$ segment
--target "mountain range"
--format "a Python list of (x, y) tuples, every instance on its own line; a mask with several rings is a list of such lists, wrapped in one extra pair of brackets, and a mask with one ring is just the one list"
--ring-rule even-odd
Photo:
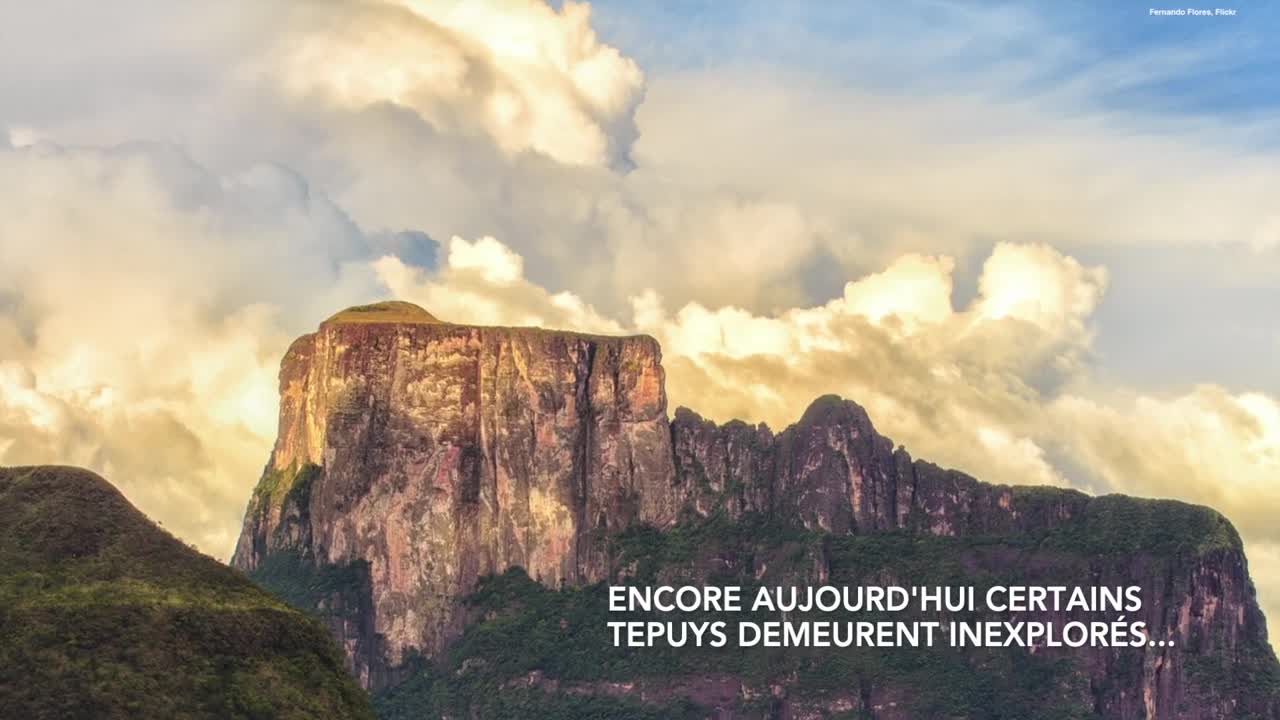
[[(396, 302), (349, 308), (293, 343), (281, 364), (279, 438), (249, 505), (232, 565), (325, 623), (384, 717), (1049, 718), (1280, 718), (1280, 670), (1269, 644), (1238, 534), (1220, 514), (1203, 507), (1051, 488), (992, 485), (921, 460), (879, 433), (857, 403), (832, 396), (817, 398), (796, 423), (780, 431), (736, 421), (719, 425), (684, 407), (668, 413), (660, 348), (653, 339), (446, 323), (417, 306)], [(1129, 621), (1140, 620), (1167, 646), (1054, 648), (737, 649), (613, 647), (604, 595), (610, 583), (777, 585), (843, 584), (1139, 586), (1145, 602)], [(1061, 611), (1037, 618), (1058, 623), (1096, 618)]]
[[(279, 437), (248, 506), (231, 567), (200, 554), (149, 521), (101, 476), (68, 466), (0, 469), (0, 716), (20, 718), (541, 718), (770, 720), (967, 718), (1280, 719), (1280, 667), (1270, 646), (1239, 536), (1227, 520), (1207, 507), (1038, 486), (996, 486), (915, 458), (876, 430), (863, 407), (836, 396), (818, 397), (789, 428), (713, 422), (684, 407), (668, 412), (660, 347), (653, 339), (447, 323), (413, 304), (394, 302), (347, 308), (292, 344), (281, 365)], [(618, 584), (759, 588), (826, 585), (955, 587), (1038, 586), (1135, 588), (1142, 605), (1122, 620), (1143, 623), (1152, 641), (1145, 646), (1029, 647), (632, 647), (616, 644), (609, 621), (712, 621), (716, 613), (609, 612), (609, 587)], [(1016, 613), (1011, 619), (1055, 624), (1113, 619), (1078, 607)], [(905, 620), (1001, 620), (1008, 613), (900, 613)], [(894, 619), (893, 613), (867, 611), (859, 619)], [(777, 620), (778, 613), (755, 612), (751, 620)]]

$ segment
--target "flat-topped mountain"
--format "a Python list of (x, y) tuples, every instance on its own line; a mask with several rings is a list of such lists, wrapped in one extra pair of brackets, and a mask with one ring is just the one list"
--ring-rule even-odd
[[(862, 407), (834, 396), (818, 398), (797, 423), (779, 432), (739, 422), (717, 425), (682, 407), (668, 417), (660, 348), (653, 339), (442, 323), (412, 306), (383, 304), (368, 314), (380, 322), (335, 321), (364, 311), (345, 310), (293, 344), (282, 363), (280, 430), (265, 473), (250, 503), (233, 564), (326, 621), (360, 680), (404, 715), (536, 716), (546, 698), (625, 703), (600, 716), (700, 717), (1055, 717), (1172, 718), (1279, 717), (1280, 678), (1236, 531), (1219, 514), (1200, 507), (1046, 488), (997, 487), (917, 459), (877, 432)], [(1052, 652), (1000, 651), (877, 654), (857, 651), (758, 653), (626, 651), (610, 647), (596, 601), (603, 582), (654, 582), (985, 584), (1007, 583), (1140, 585), (1147, 599), (1138, 617), (1173, 646)]]
[[(415, 650), (435, 653), (460, 634), (464, 621), (456, 602), (482, 577), (518, 565), (549, 585), (590, 583), (606, 577), (607, 557), (590, 539), (597, 530), (616, 531), (640, 522), (669, 527), (676, 520), (677, 495), (672, 484), (672, 453), (659, 348), (653, 338), (593, 336), (528, 328), (494, 328), (419, 322), (329, 322), (293, 343), (282, 364), (280, 432), (264, 477), (252, 498), (232, 564), (251, 572), (287, 552), (323, 566), (361, 565), (370, 575), (369, 613), (361, 613), (361, 625), (336, 625), (363, 683), (378, 687), (381, 674)], [(397, 315), (420, 316), (397, 306)], [(364, 314), (345, 310), (337, 318)]]
[(69, 467), (0, 467), (0, 717), (29, 719), (100, 718), (373, 718), (367, 698), (345, 671), (342, 657), (320, 624), (259, 588), (236, 571), (185, 546), (133, 508), (117, 490), (92, 472)]
[(351, 307), (337, 313), (326, 320), (324, 324), (351, 323), (390, 323), (403, 324), (437, 323), (441, 322), (424, 309), (411, 303), (400, 301), (388, 301), (373, 304)]

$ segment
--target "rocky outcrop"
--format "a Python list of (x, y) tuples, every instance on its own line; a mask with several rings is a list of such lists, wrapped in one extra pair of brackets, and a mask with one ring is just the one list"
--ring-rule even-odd
[[(990, 485), (917, 459), (877, 432), (862, 407), (831, 395), (814, 401), (797, 423), (779, 432), (735, 421), (720, 426), (680, 407), (669, 421), (659, 346), (649, 337), (607, 337), (537, 329), (463, 326), (440, 322), (414, 305), (387, 303), (341, 312), (293, 344), (282, 363), (280, 435), (250, 506), (232, 564), (287, 588), (291, 582), (326, 619), (365, 687), (387, 687), (415, 655), (436, 656), (462, 633), (469, 615), (461, 600), (481, 578), (517, 566), (546, 587), (580, 586), (617, 576), (608, 539), (639, 524), (664, 529), (703, 518), (732, 522), (755, 517), (835, 538), (887, 534), (944, 538), (1003, 538), (994, 551), (965, 558), (963, 568), (1005, 573), (1011, 563), (1030, 579), (1064, 569), (1095, 581), (1150, 585), (1152, 627), (1168, 628), (1188, 647), (1230, 670), (1265, 644), (1265, 632), (1236, 532), (1216, 513), (1098, 498), (1071, 491)], [(1183, 653), (1153, 650), (1133, 657), (1100, 651), (1087, 658), (1082, 697), (1103, 718), (1219, 718), (1241, 709), (1274, 718), (1275, 705), (1199, 690)], [(900, 688), (874, 685), (836, 704), (877, 717), (902, 717)], [(807, 581), (843, 572), (823, 546), (803, 559)], [(1142, 541), (1124, 563), (1091, 561), (1139, 535)], [(821, 716), (800, 711), (817, 701), (797, 695), (773, 705), (794, 708), (793, 717)], [(1036, 555), (1010, 544), (1007, 538), (1033, 538)], [(1160, 530), (1162, 522), (1182, 525), (1174, 541)], [(1153, 530), (1145, 535), (1112, 534), (1135, 526)], [(1258, 667), (1275, 668), (1268, 649)]]
[(282, 363), (280, 432), (263, 480), (252, 498), (232, 565), (253, 572), (271, 553), (294, 553), (323, 566), (367, 563), (370, 586), (330, 601), (351, 605), (367, 594), (374, 636), (341, 637), (363, 683), (377, 687), (410, 650), (433, 654), (462, 629), (458, 600), (480, 577), (518, 565), (547, 585), (588, 583), (604, 578), (608, 563), (591, 538), (640, 522), (669, 526), (676, 518), (664, 381), (658, 344), (648, 337), (613, 338), (522, 328), (473, 327), (440, 323), (419, 308), (398, 304), (345, 310), (293, 344)]
[(752, 512), (832, 533), (865, 532), (903, 529), (939, 535), (994, 534), (1051, 526), (1071, 519), (1083, 510), (1089, 498), (1081, 493), (1057, 492), (1040, 496), (1035, 503), (1017, 501), (1013, 488), (982, 483), (964, 474), (911, 458), (908, 452), (877, 432), (864, 409), (851, 401), (826, 395), (814, 401), (798, 422), (775, 436), (763, 425), (752, 427), (736, 420), (720, 427), (685, 408), (677, 409), (672, 425), (674, 468), (681, 504), (704, 516), (721, 511), (734, 520)]

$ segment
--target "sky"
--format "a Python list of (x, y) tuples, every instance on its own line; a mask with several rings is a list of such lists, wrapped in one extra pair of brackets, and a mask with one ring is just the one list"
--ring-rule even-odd
[(69, 463), (99, 470), (147, 513), (205, 552), (226, 559), (275, 436), (278, 362), (289, 342), (344, 306), (392, 297), (414, 301), (445, 320), (653, 335), (662, 342), (671, 400), (713, 418), (790, 424), (815, 396), (835, 392), (864, 404), (879, 429), (921, 456), (992, 482), (1057, 485), (1211, 504), (1240, 528), (1264, 609), (1280, 619), (1280, 327), (1280, 45), (1280, 12), (1271, 3), (1237, 3), (1235, 17), (1155, 17), (1137, 3), (690, 3), (395, 0), (172, 2), (125, 0), (107, 5), (53, 0), (6, 9), (0, 32), (0, 304), (0, 464)]

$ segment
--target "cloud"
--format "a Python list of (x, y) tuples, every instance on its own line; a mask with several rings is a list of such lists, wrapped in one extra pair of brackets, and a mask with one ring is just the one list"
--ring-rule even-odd
[(847, 284), (829, 302), (760, 313), (734, 306), (687, 302), (670, 312), (663, 294), (650, 288), (630, 297), (630, 318), (598, 308), (578, 294), (531, 281), (522, 255), (493, 237), (451, 238), (438, 258), (434, 242), (419, 233), (366, 233), (298, 176), (277, 166), (259, 166), (234, 175), (215, 175), (170, 146), (138, 145), (108, 149), (67, 149), (46, 143), (0, 152), (0, 237), (41, 239), (0, 244), (0, 339), (10, 351), (0, 363), (0, 463), (68, 462), (106, 473), (144, 510), (207, 551), (225, 556), (235, 538), (243, 505), (273, 439), (277, 363), (288, 341), (342, 305), (385, 297), (411, 299), (446, 320), (481, 324), (536, 325), (606, 333), (650, 332), (663, 344), (671, 399), (716, 419), (766, 420), (780, 429), (817, 395), (835, 391), (865, 404), (880, 429), (921, 456), (995, 482), (1059, 485), (1181, 499), (1213, 505), (1233, 519), (1264, 559), (1280, 542), (1271, 519), (1280, 506), (1273, 479), (1280, 465), (1280, 403), (1264, 393), (1233, 393), (1211, 384), (1160, 397), (1105, 383), (1093, 370), (1094, 317), (1104, 297), (1108, 275), (1045, 244), (997, 243), (982, 264), (973, 299), (957, 307), (954, 257), (909, 253)]
[(629, 147), (636, 135), (633, 113), (643, 94), (644, 77), (637, 65), (613, 48), (599, 42), (591, 25), (590, 5), (567, 2), (558, 11), (541, 2), (522, 0), (500, 3), (459, 3), (440, 0), (405, 0), (382, 2), (366, 0), (317, 5), (298, 3), (277, 59), (286, 89), (297, 94), (320, 93), (335, 102), (357, 109), (387, 102), (411, 109), (438, 130), (454, 133), (486, 132), (505, 152), (537, 151), (564, 163), (619, 167), (629, 166)]
[(73, 149), (46, 144), (0, 151), (0, 367), (0, 464), (69, 463), (95, 468), (116, 483), (143, 510), (204, 550), (223, 556), (230, 549), (246, 499), (272, 441), (276, 423), (276, 378), (279, 360), (290, 339), (333, 310), (382, 291), (367, 261), (385, 248), (364, 236), (340, 210), (287, 170), (264, 165), (233, 176), (215, 176), (170, 146), (138, 145), (108, 149)]
[(448, 261), (449, 268), (457, 271), (477, 273), (484, 281), (497, 285), (509, 285), (523, 278), (523, 259), (517, 254), (491, 237), (484, 237), (472, 244), (456, 236), (451, 240)]
[[(921, 248), (921, 240), (938, 244), (941, 232), (956, 251), (981, 248), (981, 239), (1045, 241), (1075, 247), (1106, 245), (1264, 244), (1273, 215), (1271, 198), (1277, 181), (1274, 152), (1247, 141), (1253, 136), (1222, 121), (1173, 123), (1154, 117), (1077, 105), (1071, 108), (975, 90), (966, 84), (932, 94), (891, 93), (854, 81), (854, 87), (792, 71), (731, 66), (654, 77), (637, 118), (643, 131), (634, 153), (639, 165), (691, 186), (731, 177), (743, 190), (769, 189), (772, 197), (800, 198), (841, 226), (852, 226), (887, 246), (886, 257)], [(845, 244), (849, 266), (867, 254), (866, 246)]]
[[(768, 317), (729, 307), (710, 309), (692, 302), (670, 316), (655, 308), (655, 296), (641, 296), (635, 305), (638, 328), (656, 335), (668, 351), (670, 395), (717, 419), (763, 420), (778, 428), (790, 423), (813, 397), (835, 391), (863, 403), (881, 428), (922, 456), (942, 459), (995, 482), (1063, 483), (1062, 474), (1048, 462), (1034, 419), (1046, 392), (1075, 381), (1082, 372), (1092, 335), (1088, 323), (1105, 286), (1105, 275), (1045, 246), (1000, 244), (984, 264), (977, 297), (966, 308), (952, 308), (954, 260), (944, 256), (904, 255), (885, 269), (846, 284), (842, 296), (821, 306), (791, 309)], [(1046, 289), (1042, 295), (1027, 294), (1029, 285)]]
[(1280, 530), (1273, 521), (1280, 504), (1280, 446), (1280, 402), (1259, 393), (1231, 393), (1218, 386), (1205, 385), (1168, 398), (1120, 392), (1118, 397), (1102, 398), (1069, 395), (1056, 398), (1047, 410), (1047, 420), (1059, 428), (1054, 438), (1078, 463), (1096, 473), (1109, 487), (1144, 496), (1176, 497), (1215, 507), (1230, 517), (1246, 536), (1280, 544)]
[[(699, 60), (643, 75), (634, 59), (600, 40), (586, 4), (362, 1), (171, 4), (129, 0), (102, 6), (52, 0), (8, 12), (0, 66), (23, 68), (0, 82), (0, 234), (0, 462), (77, 462), (106, 471), (145, 510), (209, 552), (225, 556), (274, 433), (275, 370), (286, 342), (341, 306), (398, 295), (451, 320), (653, 334), (663, 340), (672, 398), (713, 416), (790, 423), (816, 394), (838, 391), (867, 405), (878, 426), (918, 454), (995, 481), (1057, 484), (1185, 498), (1218, 506), (1245, 530), (1264, 586), (1280, 589), (1280, 541), (1264, 520), (1274, 510), (1275, 387), (1193, 386), (1182, 379), (1266, 377), (1278, 343), (1270, 310), (1280, 272), (1274, 194), (1280, 166), (1267, 129), (1226, 114), (1179, 118), (1125, 99), (1200, 64), (1199, 51), (1142, 52), (1123, 62), (1099, 58), (1036, 13), (930, 3), (947, 25), (920, 37), (914, 16), (886, 16), (890, 41), (863, 28), (799, 48), (806, 65), (748, 66), (708, 36)], [(1116, 339), (1178, 336), (1180, 345), (1130, 349)], [(1205, 320), (1179, 332), (1191, 304)], [(769, 33), (783, 19), (766, 5)]]
[[(759, 315), (740, 308), (689, 303), (669, 313), (660, 294), (651, 290), (632, 297), (632, 321), (609, 321), (572, 294), (554, 294), (519, 277), (488, 278), (463, 264), (434, 276), (399, 273), (397, 261), (381, 261), (380, 276), (396, 294), (426, 303), (449, 302), (444, 319), (469, 322), (534, 322), (582, 330), (648, 332), (663, 344), (670, 399), (717, 420), (767, 421), (776, 429), (791, 423), (814, 397), (835, 391), (865, 405), (878, 428), (920, 457), (965, 470), (988, 482), (1074, 486), (1088, 491), (1174, 498), (1212, 506), (1233, 520), (1257, 555), (1255, 569), (1266, 609), (1275, 617), (1280, 533), (1273, 520), (1280, 507), (1280, 400), (1258, 392), (1235, 393), (1209, 384), (1178, 393), (1153, 395), (1105, 382), (1092, 366), (1093, 319), (1106, 291), (1107, 274), (1045, 245), (998, 244), (983, 263), (975, 296), (965, 307), (954, 307), (953, 258), (906, 254), (882, 270), (847, 283), (841, 296), (825, 304)], [(454, 238), (455, 256), (463, 259), (478, 246), (499, 257), (510, 257), (492, 237), (473, 244)], [(551, 300), (558, 296), (578, 312), (564, 312)]]
[(1280, 620), (1280, 544), (1262, 541), (1246, 541), (1246, 552), (1249, 571), (1256, 588), (1258, 601), (1265, 615), (1268, 619), (1270, 635), (1274, 649), (1277, 629)]
[[(369, 230), (415, 228), (438, 237), (497, 237), (522, 255), (531, 279), (573, 289), (599, 309), (623, 313), (628, 298), (652, 285), (671, 303), (735, 304), (758, 314), (825, 301), (849, 278), (881, 269), (905, 252), (955, 257), (959, 282), (967, 283), (994, 242), (1044, 242), (1098, 263), (1117, 247), (1249, 243), (1260, 251), (1189, 270), (1153, 291), (1173, 295), (1198, 272), (1213, 270), (1228, 283), (1246, 273), (1272, 281), (1280, 274), (1280, 255), (1270, 251), (1277, 158), (1229, 120), (1172, 122), (1156, 113), (1100, 107), (1092, 94), (1114, 86), (1085, 72), (1066, 93), (1017, 93), (1029, 77), (1041, 86), (1083, 51), (1060, 35), (1048, 37), (1042, 13), (945, 8), (946, 26), (904, 49), (860, 29), (856, 43), (815, 44), (809, 66), (750, 66), (725, 56), (643, 77), (633, 59), (601, 41), (592, 26), (601, 21), (582, 4), (344, 1), (321, 3), (224, 3), (183, 10), (125, 3), (107, 14), (119, 26), (165, 26), (148, 48), (151, 64), (96, 33), (106, 14), (26, 7), (12, 19), (17, 43), (0, 49), (0, 63), (32, 70), (0, 83), (0, 122), (61, 142), (109, 145), (140, 137), (173, 139), (219, 174), (267, 160), (295, 169)], [(59, 23), (84, 41), (51, 56), (46, 43), (33, 42)], [(529, 103), (521, 121), (501, 121), (491, 110), (503, 92)], [(834, 51), (849, 52), (842, 77), (812, 66)], [(957, 64), (977, 47), (986, 48), (982, 74)], [(1019, 73), (992, 74), (1009, 52), (1017, 55)], [(919, 24), (885, 16), (896, 32)], [(76, 78), (93, 77), (92, 94)], [(1025, 43), (1027, 31), (1045, 42)]]
[(579, 297), (567, 291), (553, 293), (523, 278), (523, 258), (492, 237), (484, 237), (472, 242), (456, 236), (451, 239), (447, 259), (438, 272), (432, 273), (410, 266), (394, 256), (385, 256), (373, 263), (374, 272), (393, 297), (418, 303), (442, 319), (467, 318), (469, 323), (487, 325), (561, 327), (587, 332), (622, 334), (623, 326), (602, 316)]

